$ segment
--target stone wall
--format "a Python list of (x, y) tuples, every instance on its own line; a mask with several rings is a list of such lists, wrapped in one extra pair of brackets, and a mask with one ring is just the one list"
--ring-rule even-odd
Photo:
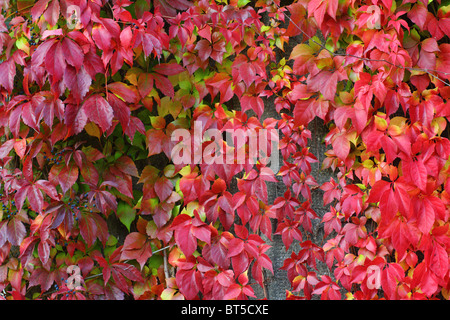
[[(273, 235), (272, 241), (266, 238), (267, 243), (272, 246), (267, 252), (273, 263), (274, 275), (269, 271), (265, 270), (266, 288), (267, 299), (272, 300), (284, 300), (286, 297), (286, 290), (292, 290), (287, 276), (287, 272), (280, 269), (283, 265), (285, 259), (289, 258), (293, 250), (296, 254), (301, 249), (297, 240), (295, 239), (287, 252), (280, 235)], [(312, 138), (309, 143), (310, 151), (318, 158), (319, 162), (312, 164), (312, 171), (311, 175), (315, 178), (319, 185), (329, 180), (333, 173), (329, 169), (325, 170), (320, 170), (321, 162), (324, 158), (324, 154), (327, 149), (323, 141), (323, 139), (327, 133), (327, 129), (322, 120), (317, 118), (309, 124), (308, 128), (312, 134)], [(323, 191), (319, 189), (311, 190), (312, 198), (312, 208), (320, 218), (312, 221), (313, 227), (312, 226), (313, 234), (309, 239), (314, 243), (320, 245), (324, 237), (323, 224), (319, 221), (327, 211), (327, 207), (323, 206)], [(272, 204), (276, 198), (283, 195), (286, 189), (281, 179), (279, 183), (268, 183), (269, 204)], [(325, 264), (318, 262), (318, 275), (325, 274), (329, 274), (329, 270)], [(263, 290), (258, 284), (253, 287), (258, 298), (264, 298), (264, 294)], [(273, 230), (276, 231), (276, 222), (273, 222)], [(308, 240), (306, 233), (303, 240)]]

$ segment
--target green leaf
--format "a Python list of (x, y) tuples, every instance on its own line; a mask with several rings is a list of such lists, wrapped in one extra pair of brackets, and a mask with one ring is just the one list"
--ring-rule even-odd
[(166, 96), (162, 98), (160, 103), (157, 107), (158, 113), (158, 115), (163, 117), (168, 114), (169, 114), (169, 111), (172, 104), (172, 100), (170, 99), (171, 98)]
[(243, 7), (249, 3), (251, 1), (249, 0), (238, 0), (238, 7)]
[(147, 0), (137, 0), (135, 4), (135, 10), (136, 16), (137, 18), (141, 18), (144, 12), (148, 11), (150, 10), (150, 6)]
[(163, 257), (160, 255), (154, 255), (150, 257), (148, 261), (148, 265), (150, 268), (154, 268), (156, 269), (160, 267), (162, 265), (163, 261)]
[(188, 80), (183, 80), (178, 83), (180, 88), (187, 91), (188, 92), (190, 92), (192, 88), (192, 85), (190, 81)]
[(17, 48), (27, 53), (29, 53), (29, 50), (28, 39), (23, 36), (16, 40), (15, 44)]
[(136, 216), (136, 213), (134, 209), (126, 203), (121, 201), (118, 205), (117, 210), (117, 215), (122, 223), (127, 227), (128, 231), (130, 231), (130, 227)]
[(153, 128), (158, 129), (164, 129), (166, 126), (166, 122), (163, 116), (152, 116), (150, 117), (151, 123)]
[(118, 241), (116, 237), (112, 235), (110, 235), (107, 241), (106, 246), (112, 247), (116, 245)]

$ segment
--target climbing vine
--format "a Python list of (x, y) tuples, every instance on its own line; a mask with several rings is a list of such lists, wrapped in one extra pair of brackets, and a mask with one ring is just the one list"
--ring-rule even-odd
[[(450, 299), (449, 251), (450, 149), (448, 122), (450, 118), (450, 4), (447, 0), (417, 1), (388, 0), (376, 1), (300, 0), (287, 2), (276, 0), (110, 0), (0, 1), (0, 199), (0, 290), (2, 299), (253, 299), (258, 285), (266, 296), (266, 281), (275, 271), (268, 254), (270, 240), (279, 235), (290, 256), (282, 266), (291, 285), (285, 299)], [(313, 135), (307, 125), (317, 117), (328, 130), (322, 141), (328, 149), (324, 155), (313, 154), (308, 146)], [(327, 212), (321, 217), (313, 209), (312, 194), (321, 194)], [(332, 173), (333, 177), (319, 185), (313, 173), (314, 166)], [(272, 202), (267, 189), (276, 183), (283, 183), (286, 191)], [(311, 239), (321, 229), (324, 237), (318, 244)], [(275, 118), (265, 117), (268, 108), (276, 110)]]

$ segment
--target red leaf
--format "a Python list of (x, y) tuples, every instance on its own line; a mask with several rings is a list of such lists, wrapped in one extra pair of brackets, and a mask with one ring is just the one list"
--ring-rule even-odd
[(301, 99), (302, 100), (310, 98), (313, 94), (312, 92), (309, 92), (307, 87), (304, 83), (295, 82), (293, 88), (288, 94), (289, 99), (293, 102), (294, 102)]
[(44, 16), (45, 20), (49, 23), (50, 26), (55, 26), (57, 23), (60, 13), (60, 8), (59, 1), (57, 0), (53, 0), (48, 6), (47, 10), (45, 11)]
[(154, 188), (155, 192), (158, 196), (161, 202), (165, 201), (171, 194), (174, 187), (171, 181), (165, 177), (163, 176), (156, 180)]
[(399, 281), (403, 280), (404, 276), (404, 272), (402, 267), (396, 263), (388, 263), (382, 273), (381, 281), (381, 285), (387, 298), (390, 299), (396, 299), (396, 289)]
[(437, 242), (436, 241), (433, 243), (431, 255), (431, 260), (429, 264), (430, 269), (440, 278), (444, 278), (447, 273), (448, 273), (449, 261), (449, 256), (446, 249), (441, 245)]
[(97, 238), (104, 244), (105, 244), (108, 238), (108, 228), (106, 222), (102, 217), (95, 213), (82, 212), (80, 221), (79, 222), (80, 233), (83, 238), (88, 246), (92, 246), (95, 242)]
[(120, 157), (120, 158), (116, 160), (115, 165), (119, 170), (128, 175), (136, 177), (139, 177), (139, 175), (135, 164), (132, 159), (125, 155)]
[(162, 53), (162, 48), (160, 40), (150, 33), (140, 32), (141, 37), (140, 37), (142, 44), (143, 50), (146, 57), (150, 56), (153, 51), (158, 56)]
[(101, 59), (97, 54), (90, 52), (88, 52), (84, 57), (84, 66), (86, 70), (93, 79), (97, 73), (104, 73), (105, 69)]
[(64, 37), (62, 41), (62, 49), (64, 53), (64, 57), (67, 63), (76, 68), (76, 70), (79, 70), (83, 64), (84, 56), (83, 52), (79, 45), (75, 42), (66, 37)]
[(422, 30), (424, 29), (424, 25), (426, 21), (428, 12), (427, 8), (425, 4), (419, 1), (420, 2), (415, 3), (413, 7), (409, 10), (407, 15), (409, 19), (413, 22), (418, 25), (418, 27)]
[(102, 50), (107, 52), (111, 50), (111, 42), (112, 36), (108, 29), (104, 26), (101, 24), (96, 24), (92, 29), (92, 37), (96, 44), (98, 48)]
[(202, 61), (206, 61), (210, 56), (212, 52), (212, 50), (211, 43), (208, 41), (204, 39), (198, 41), (195, 47), (196, 50), (198, 50), (198, 55)]
[(145, 97), (150, 93), (153, 88), (153, 75), (146, 73), (141, 73), (138, 78), (138, 83), (137, 83), (139, 94), (140, 92), (141, 97)]
[(44, 12), (46, 8), (48, 3), (51, 0), (38, 0), (31, 9), (31, 14), (33, 18), (33, 21), (37, 21), (42, 15)]
[(176, 281), (177, 285), (180, 289), (180, 292), (189, 300), (195, 299), (199, 291), (202, 287), (202, 280), (201, 273), (196, 270), (192, 269), (190, 270), (181, 270), (177, 271), (176, 276)]
[(228, 287), (226, 292), (223, 298), (225, 300), (232, 300), (238, 298), (242, 291), (242, 289), (240, 285), (235, 283), (233, 284), (232, 284)]
[(239, 67), (239, 73), (246, 86), (249, 87), (255, 81), (256, 77), (256, 70), (252, 63), (244, 62)]
[(99, 94), (94, 94), (87, 99), (84, 103), (82, 108), (88, 119), (97, 124), (102, 130), (104, 132), (108, 130), (112, 124), (113, 114), (113, 110), (109, 103)]
[(422, 199), (415, 199), (414, 203), (415, 211), (418, 221), (417, 225), (419, 230), (425, 234), (428, 234), (432, 228), (436, 218), (434, 209), (432, 203), (426, 198)]
[(122, 82), (113, 82), (115, 83), (108, 84), (108, 90), (112, 92), (118, 97), (129, 103), (136, 103), (140, 100), (139, 99), (138, 93), (136, 87), (132, 86), (130, 86)]
[(42, 193), (38, 187), (39, 186), (34, 185), (30, 185), (27, 189), (27, 197), (29, 201), (32, 210), (41, 213), (42, 211), (44, 201)]
[(150, 129), (146, 132), (147, 144), (149, 151), (148, 156), (150, 157), (151, 155), (158, 154), (162, 152), (162, 146), (163, 142), (166, 138), (166, 136), (162, 130)]
[[(7, 229), (7, 225), (8, 221), (4, 220), (0, 222), (0, 246), (3, 247), (7, 247), (3, 245), (8, 241)], [(29, 237), (25, 239), (29, 239), (32, 237)], [(21, 243), (21, 248), (23, 245), (23, 243)], [(22, 255), (22, 251), (21, 249), (21, 253)]]
[(190, 256), (194, 253), (197, 248), (197, 241), (191, 231), (191, 224), (192, 218), (186, 214), (179, 214), (174, 220), (171, 228), (175, 230), (175, 240), (177, 244), (186, 256)]
[[(336, 14), (338, 7), (339, 1), (337, 0), (328, 0), (327, 12), (330, 17), (335, 20), (336, 20)], [(390, 9), (390, 6), (389, 7)]]
[(236, 238), (233, 238), (229, 243), (228, 248), (228, 252), (227, 257), (233, 257), (238, 255), (243, 252), (244, 248), (244, 241), (240, 239)]
[(49, 271), (44, 268), (41, 267), (36, 269), (31, 273), (29, 287), (33, 286), (40, 285), (41, 289), (41, 293), (42, 292), (48, 291), (51, 287), (55, 280), (55, 272), (53, 271)]
[(21, 159), (24, 157), (26, 149), (26, 139), (21, 139), (17, 141), (16, 141), (14, 145), (14, 149), (16, 153)]
[(64, 73), (64, 82), (67, 87), (71, 92), (76, 102), (81, 102), (82, 100), (88, 92), (91, 84), (93, 80), (82, 65), (77, 72), (73, 66), (67, 66)]
[(38, 110), (33, 110), (32, 102), (28, 102), (22, 105), (22, 109), (21, 116), (24, 123), (25, 124), (30, 127), (39, 132), (39, 128), (37, 124), (38, 119), (36, 119), (36, 114), (34, 112)]
[(379, 202), (382, 196), (385, 192), (389, 190), (390, 186), (390, 183), (384, 180), (379, 180), (371, 188), (369, 197), (367, 200), (368, 203), (374, 203)]
[(426, 192), (427, 176), (427, 170), (424, 164), (423, 165), (423, 161), (419, 160), (415, 161), (414, 160), (412, 161), (403, 161), (403, 167), (405, 178), (407, 178), (409, 182), (415, 184), (418, 188), (424, 192)]
[(50, 246), (48, 242), (46, 241), (41, 241), (38, 246), (38, 254), (39, 258), (43, 264), (46, 264), (49, 258), (50, 254)]
[[(211, 245), (210, 250), (210, 256), (212, 261), (222, 268), (227, 269), (229, 266), (229, 262), (230, 264), (229, 258), (227, 258), (227, 253), (228, 249), (226, 247), (223, 242), (227, 242), (229, 240), (224, 240), (226, 236), (222, 236), (221, 239), (222, 241), (213, 242)], [(205, 248), (209, 248), (206, 245), (203, 251), (205, 257), (206, 253)]]
[(46, 69), (53, 77), (53, 84), (61, 80), (65, 71), (66, 65), (64, 55), (64, 51), (60, 42), (56, 42), (47, 52), (45, 59), (45, 63)]
[(126, 128), (124, 133), (129, 137), (132, 142), (133, 142), (134, 136), (136, 132), (137, 131), (144, 135), (146, 134), (145, 127), (141, 120), (138, 117), (130, 116), (130, 120), (127, 127)]
[(268, 255), (264, 254), (260, 254), (257, 260), (258, 265), (264, 268), (269, 270), (273, 274), (274, 274), (272, 262)]
[[(108, 215), (108, 214), (110, 210), (117, 211), (117, 201), (115, 196), (108, 191), (104, 190), (96, 190), (95, 193), (95, 201), (96, 205), (100, 210), (103, 214)], [(108, 185), (108, 181), (104, 181), (101, 185)], [(94, 170), (96, 168), (91, 164)], [(83, 168), (87, 166), (85, 164)], [(96, 178), (98, 179), (98, 175)], [(82, 172), (83, 174), (83, 169)]]
[(232, 82), (228, 74), (222, 72), (220, 73), (215, 73), (214, 76), (205, 80), (205, 83), (213, 99), (220, 91), (220, 103), (224, 103), (232, 98), (234, 94), (232, 87)]
[(413, 278), (414, 282), (414, 286), (418, 286), (424, 294), (425, 293), (429, 297), (436, 293), (438, 286), (437, 280), (435, 274), (430, 269), (425, 261), (422, 261), (414, 270)]
[(300, 3), (295, 2), (288, 6), (286, 7), (289, 9), (290, 13), (290, 22), (288, 27), (285, 33), (286, 36), (292, 37), (297, 35), (301, 33), (301, 31), (299, 27), (301, 26), (301, 22), (305, 20), (304, 18), (306, 12), (304, 6)]
[(350, 151), (350, 143), (345, 133), (339, 133), (335, 135), (335, 138), (332, 143), (333, 149), (337, 157), (341, 159), (341, 160), (345, 160), (347, 157)]
[(393, 245), (398, 254), (399, 259), (402, 259), (405, 252), (410, 245), (416, 246), (419, 239), (418, 234), (417, 236), (418, 230), (410, 223), (406, 223), (395, 217), (392, 221), (388, 222), (387, 228), (380, 230), (380, 237), (384, 238), (386, 237), (390, 237)]
[(324, 70), (313, 76), (309, 76), (307, 80), (307, 84), (310, 91), (319, 91), (323, 96), (327, 100), (334, 101), (336, 90), (337, 89), (338, 73), (336, 72), (332, 73), (326, 70)]
[(142, 282), (144, 281), (141, 274), (138, 270), (137, 268), (132, 265), (124, 263), (116, 263), (112, 265), (113, 270), (112, 274), (116, 284), (121, 283), (121, 290), (122, 290), (127, 293), (128, 292), (130, 287), (128, 283), (125, 278), (126, 278), (130, 280), (138, 282)]
[(22, 112), (22, 107), (20, 106), (16, 108), (10, 113), (9, 122), (9, 126), (14, 137), (17, 138), (19, 137), (20, 125), (20, 120)]
[(53, 48), (53, 45), (58, 41), (55, 39), (48, 39), (43, 43), (37, 47), (37, 48), (34, 52), (31, 58), (32, 66), (34, 67), (38, 67), (45, 63), (49, 50)]
[(162, 63), (157, 65), (152, 69), (157, 72), (163, 75), (169, 76), (178, 74), (185, 71), (185, 70), (183, 67), (176, 63)]
[(109, 95), (108, 97), (108, 101), (113, 110), (114, 114), (114, 117), (118, 119), (122, 127), (122, 130), (127, 131), (129, 125), (130, 119), (131, 111), (127, 104), (123, 101), (118, 98), (114, 95)]
[(315, 288), (312, 293), (313, 294), (321, 295), (321, 300), (339, 300), (341, 299), (341, 295), (339, 291), (340, 287), (334, 282), (332, 280), (329, 276), (325, 275), (322, 276), (322, 281), (318, 282)]
[(0, 160), (2, 160), (6, 157), (7, 157), (11, 150), (12, 150), (16, 143), (16, 139), (11, 139), (6, 141), (1, 145), (0, 150)]
[(25, 228), (24, 224), (20, 221), (19, 217), (15, 217), (8, 222), (6, 230), (6, 234), (9, 242), (13, 245), (17, 246), (21, 246), (20, 245), (27, 234), (26, 228)]
[(175, 231), (175, 241), (186, 256), (190, 256), (196, 251), (197, 247), (197, 242), (195, 238), (191, 232), (191, 228), (189, 227), (183, 227), (185, 228), (180, 228)]
[(14, 87), (14, 80), (16, 73), (16, 67), (13, 59), (11, 58), (0, 64), (0, 72), (1, 76), (0, 79), (0, 86), (2, 86), (10, 93), (11, 93)]
[(144, 234), (137, 232), (133, 232), (128, 234), (125, 240), (123, 247), (121, 256), (121, 260), (131, 259), (135, 259), (140, 265), (142, 269), (149, 257), (151, 257), (152, 253), (150, 242), (148, 242), (148, 236)]
[(153, 3), (155, 7), (159, 9), (162, 15), (166, 15), (167, 16), (172, 17), (176, 16), (177, 12), (176, 9), (184, 11), (185, 10), (189, 8), (192, 4), (190, 1), (186, 0), (169, 0), (171, 1), (163, 0), (154, 0)]
[(198, 239), (209, 244), (210, 244), (211, 240), (211, 232), (209, 228), (210, 227), (205, 226), (197, 227), (193, 226), (191, 229), (193, 235)]
[(302, 240), (302, 236), (300, 230), (298, 229), (299, 225), (299, 223), (292, 222), (291, 220), (286, 219), (285, 222), (279, 224), (278, 226), (275, 234), (281, 234), (283, 243), (286, 249), (287, 250), (288, 250), (294, 238), (301, 242)]
[(172, 84), (169, 79), (163, 76), (161, 76), (157, 74), (154, 75), (155, 86), (166, 96), (170, 96), (168, 97), (174, 98), (174, 89)]
[(245, 270), (249, 268), (250, 260), (246, 252), (242, 250), (242, 252), (236, 255), (231, 258), (233, 269), (235, 273), (236, 274), (240, 274), (244, 272)]
[(40, 189), (45, 192), (48, 196), (54, 200), (59, 200), (58, 193), (55, 188), (49, 181), (45, 180), (39, 180), (35, 182), (35, 185)]
[(51, 229), (57, 228), (62, 224), (63, 228), (65, 232), (69, 232), (72, 230), (74, 219), (73, 213), (71, 209), (71, 208), (66, 205), (56, 203), (50, 205), (46, 208), (46, 212), (52, 214), (53, 216), (53, 221), (51, 225), (50, 226)]
[(68, 166), (64, 164), (53, 165), (50, 171), (49, 176), (49, 181), (56, 185), (60, 185), (64, 195), (73, 185), (74, 185), (78, 178), (79, 171), (74, 162), (70, 162)]
[(250, 110), (254, 110), (258, 117), (260, 119), (264, 111), (264, 104), (263, 100), (259, 97), (247, 95), (243, 95), (240, 99), (241, 107), (241, 111), (246, 112), (244, 111)]
[(434, 53), (432, 52), (428, 52), (423, 49), (420, 52), (419, 59), (417, 63), (417, 64), (420, 68), (427, 69), (431, 69), (435, 68), (436, 64), (436, 57)]
[(45, 30), (42, 34), (41, 39), (43, 39), (43, 40), (51, 36), (62, 36), (63, 34), (62, 29), (57, 29), (53, 30)]
[[(335, 199), (339, 199), (341, 194), (341, 192), (338, 185), (332, 177), (329, 182), (326, 182), (319, 188), (324, 191), (323, 199), (324, 205), (326, 205), (330, 203)], [(369, 201), (367, 200), (367, 202), (371, 202)]]
[(295, 105), (294, 112), (293, 110), (294, 116), (294, 123), (296, 126), (305, 125), (305, 126), (315, 118), (315, 114), (314, 114), (312, 109), (311, 106), (313, 102), (310, 98), (309, 100), (298, 100)]
[(424, 40), (421, 45), (422, 49), (428, 52), (435, 52), (440, 51), (437, 41), (433, 38), (428, 38)]

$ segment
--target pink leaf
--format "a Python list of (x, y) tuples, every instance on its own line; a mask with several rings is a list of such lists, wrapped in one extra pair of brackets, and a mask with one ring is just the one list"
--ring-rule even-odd
[(71, 65), (77, 69), (78, 70), (83, 65), (84, 55), (82, 50), (80, 46), (75, 42), (66, 37), (64, 37), (62, 43), (62, 48), (64, 52), (64, 57), (67, 63)]
[(52, 26), (55, 26), (57, 23), (60, 13), (60, 5), (58, 0), (53, 0), (45, 12), (44, 15), (45, 20)]
[(66, 66), (64, 55), (64, 51), (60, 42), (56, 42), (48, 51), (45, 60), (45, 65), (47, 70), (53, 77), (53, 84), (61, 80), (63, 76)]
[(12, 92), (14, 85), (14, 78), (16, 74), (16, 67), (13, 59), (11, 58), (7, 60), (0, 64), (0, 86), (2, 86), (10, 93)]
[(39, 0), (33, 7), (31, 10), (31, 14), (33, 18), (33, 21), (37, 21), (37, 19), (41, 17), (46, 8), (48, 3), (51, 0)]
[(156, 180), (154, 188), (157, 195), (161, 202), (165, 201), (170, 195), (172, 193), (173, 187), (173, 186), (172, 182), (165, 177), (163, 177), (165, 176), (161, 177)]
[(113, 110), (109, 103), (99, 94), (94, 94), (85, 101), (82, 107), (88, 119), (95, 123), (99, 125), (103, 132), (109, 129), (112, 124), (113, 114)]
[(64, 82), (67, 87), (71, 92), (77, 103), (82, 101), (82, 100), (88, 92), (91, 84), (92, 83), (92, 79), (83, 66), (77, 71), (73, 66), (67, 66), (64, 75)]

